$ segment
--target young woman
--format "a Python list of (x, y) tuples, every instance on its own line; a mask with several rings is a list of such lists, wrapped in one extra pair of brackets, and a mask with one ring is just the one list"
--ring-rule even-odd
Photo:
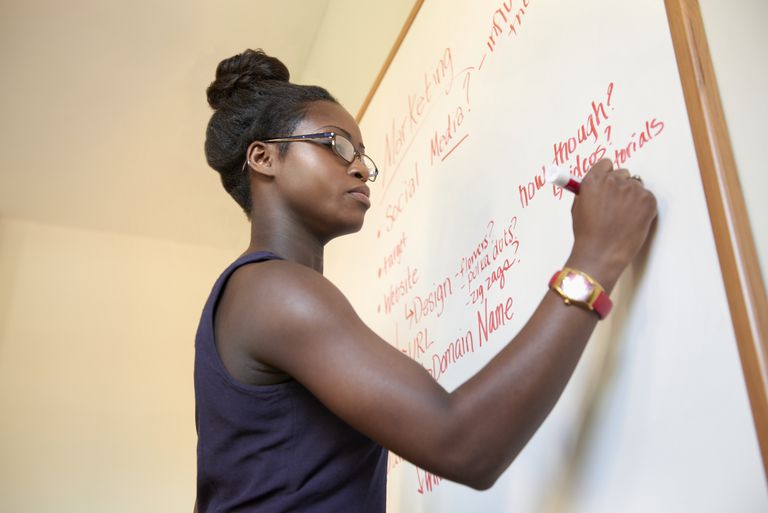
[[(323, 277), (323, 247), (332, 238), (360, 230), (369, 205), (369, 185), (378, 171), (365, 152), (362, 135), (353, 117), (322, 88), (291, 84), (286, 66), (260, 51), (249, 50), (220, 62), (207, 99), (215, 111), (208, 125), (205, 149), (208, 162), (220, 175), (225, 188), (246, 212), (251, 224), (250, 247), (219, 277), (205, 307), (196, 340), (195, 376), (198, 441), (197, 506), (200, 512), (332, 512), (349, 511), (384, 512), (387, 449), (430, 472), (481, 490), (490, 487), (526, 444), (552, 408), (568, 380), (601, 313), (565, 303), (560, 293), (548, 291), (524, 328), (487, 366), (450, 394), (421, 367), (370, 331), (338, 289)], [(655, 199), (636, 178), (605, 160), (595, 165), (585, 178), (572, 207), (574, 244), (565, 264), (577, 279), (591, 278), (609, 292), (643, 244), (656, 213)]]

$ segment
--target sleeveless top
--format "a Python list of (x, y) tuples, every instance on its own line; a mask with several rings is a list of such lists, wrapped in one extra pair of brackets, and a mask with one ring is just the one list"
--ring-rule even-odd
[(197, 501), (199, 513), (212, 513), (365, 512), (381, 513), (385, 512), (387, 451), (337, 417), (295, 380), (273, 385), (257, 386), (244, 384), (234, 379), (225, 368), (219, 356), (214, 339), (214, 315), (220, 297), (229, 277), (241, 265), (281, 258), (265, 251), (244, 255), (228, 267), (216, 282), (204, 308), (196, 336), (194, 374), (198, 441), (197, 454)]

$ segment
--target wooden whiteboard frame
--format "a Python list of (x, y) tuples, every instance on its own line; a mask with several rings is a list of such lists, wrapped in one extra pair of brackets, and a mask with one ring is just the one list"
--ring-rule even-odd
[(378, 89), (395, 56), (399, 50), (404, 39), (410, 29), (415, 18), (424, 2), (424, 0), (416, 0), (413, 7), (387, 57), (369, 92), (358, 111), (355, 121), (360, 122), (371, 101)]
[[(666, 11), (702, 181), (743, 372), (746, 384), (766, 478), (768, 478), (768, 301), (739, 179), (708, 46), (698, 0), (665, 0)], [(416, 0), (412, 9), (356, 117), (360, 122), (425, 0)], [(692, 301), (697, 301), (692, 290)]]
[(736, 165), (724, 115), (714, 69), (708, 47), (698, 0), (665, 0), (668, 19), (708, 209), (735, 334), (761, 452), (764, 471), (768, 477), (768, 302)]

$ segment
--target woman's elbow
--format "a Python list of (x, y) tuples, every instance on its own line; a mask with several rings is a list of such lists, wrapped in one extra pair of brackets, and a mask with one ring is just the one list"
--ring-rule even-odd
[(487, 475), (485, 476), (473, 476), (471, 480), (461, 484), (464, 484), (472, 488), (479, 491), (484, 491), (490, 489), (494, 485), (497, 480), (499, 476), (497, 475)]
[(506, 468), (506, 467), (501, 468), (497, 462), (492, 462), (476, 457), (455, 467), (458, 471), (453, 473), (449, 479), (479, 491), (488, 490), (493, 486)]

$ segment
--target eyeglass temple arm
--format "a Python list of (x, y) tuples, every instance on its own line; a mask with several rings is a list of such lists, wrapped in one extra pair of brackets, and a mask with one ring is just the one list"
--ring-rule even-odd
[(323, 132), (325, 133), (309, 134), (297, 135), (285, 137), (278, 138), (274, 138), (262, 141), (263, 142), (288, 142), (297, 140), (312, 139), (328, 138), (336, 136), (335, 132)]

